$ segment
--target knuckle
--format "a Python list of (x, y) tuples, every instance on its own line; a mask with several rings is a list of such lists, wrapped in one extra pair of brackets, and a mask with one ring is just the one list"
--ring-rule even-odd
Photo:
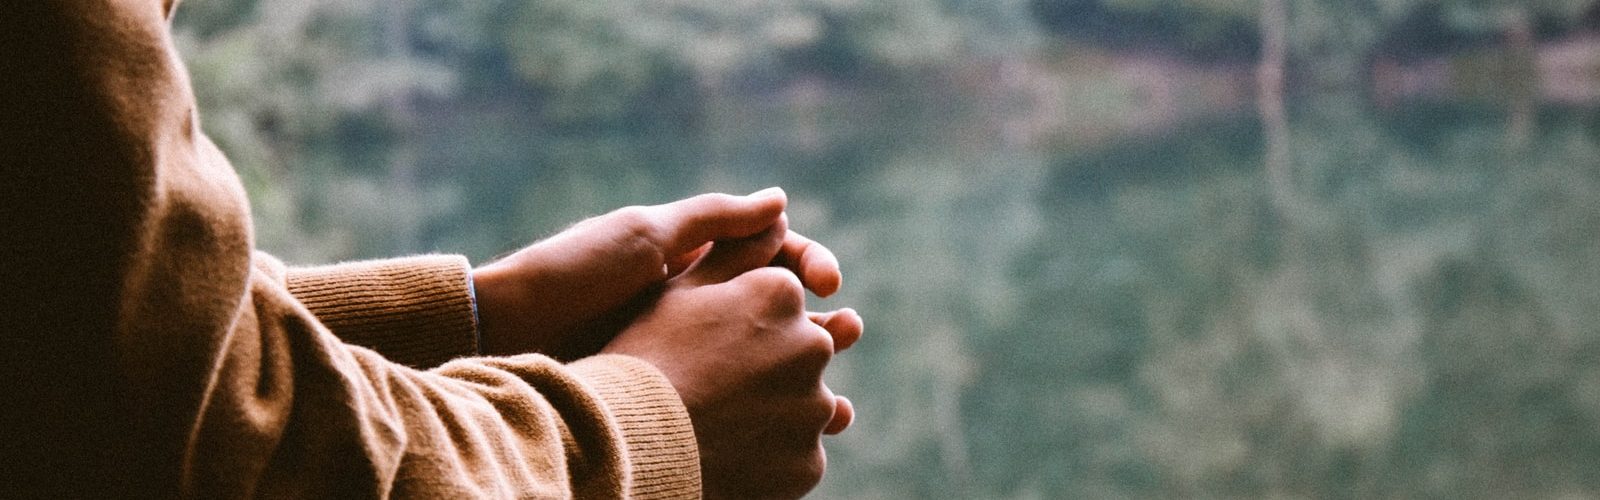
[(791, 270), (779, 267), (766, 267), (761, 269), (767, 276), (768, 291), (776, 299), (781, 299), (786, 303), (803, 304), (804, 290), (802, 283), (796, 274)]
[(826, 472), (826, 455), (819, 441), (814, 440), (811, 444), (798, 451), (782, 462), (780, 480), (773, 481), (768, 484), (769, 491), (757, 496), (780, 498), (800, 498), (820, 484)]
[(802, 493), (811, 489), (821, 482), (825, 474), (826, 468), (826, 454), (820, 443), (814, 445), (797, 466), (797, 487), (801, 488)]
[(630, 233), (645, 236), (652, 235), (656, 230), (655, 224), (649, 208), (641, 206), (629, 206), (615, 210), (610, 216), (610, 223)]
[(625, 247), (639, 251), (656, 250), (659, 246), (657, 242), (661, 239), (661, 229), (649, 207), (637, 206), (628, 206), (612, 212), (608, 217), (607, 223), (617, 230), (618, 243)]
[(831, 420), (835, 411), (835, 398), (818, 383), (817, 388), (806, 407), (807, 411), (807, 423), (814, 426), (819, 431)]
[(803, 304), (804, 289), (798, 277), (790, 270), (777, 267), (762, 267), (746, 273), (745, 278), (754, 291), (762, 294), (774, 301), (775, 305), (790, 306), (798, 306)]
[(825, 366), (833, 355), (835, 346), (832, 337), (819, 327), (811, 327), (807, 324), (809, 332), (802, 340), (800, 346), (800, 351), (802, 358), (813, 363)]

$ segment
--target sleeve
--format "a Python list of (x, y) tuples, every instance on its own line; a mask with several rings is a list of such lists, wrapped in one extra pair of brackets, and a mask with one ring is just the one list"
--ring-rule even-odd
[(429, 255), (311, 267), (285, 267), (263, 254), (257, 254), (270, 270), (283, 278), (289, 292), (338, 337), (345, 342), (375, 350), (391, 360), (413, 367), (434, 367), (454, 358), (479, 354), (475, 307), (470, 286), (470, 267), (465, 257), (454, 255)]
[[(172, 2), (152, 0), (42, 0), (11, 5), (0, 26), (0, 126), (0, 202), (6, 203), (0, 272), (8, 313), (0, 316), (5, 403), (0, 410), (9, 438), (0, 447), (0, 497), (236, 497), (380, 498), (393, 496), (466, 497), (690, 498), (699, 496), (699, 463), (692, 427), (676, 392), (654, 366), (630, 357), (600, 356), (565, 364), (538, 355), (458, 359), (422, 372), (341, 340), (252, 247), (251, 223), (242, 187), (232, 168), (199, 129), (192, 95), (166, 30)], [(423, 337), (444, 339), (437, 352), (456, 352), (466, 323), (457, 321)], [(376, 331), (385, 330), (382, 317), (355, 321)], [(446, 309), (460, 315), (460, 296), (451, 292)], [(395, 330), (416, 328), (404, 320)]]

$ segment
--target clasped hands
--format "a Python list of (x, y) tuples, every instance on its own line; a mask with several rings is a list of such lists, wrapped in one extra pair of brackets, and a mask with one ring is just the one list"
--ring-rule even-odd
[(626, 354), (650, 362), (667, 376), (688, 409), (698, 442), (706, 497), (799, 497), (820, 481), (826, 462), (819, 435), (839, 433), (849, 425), (855, 412), (848, 398), (833, 395), (820, 378), (832, 356), (853, 344), (864, 330), (860, 316), (851, 308), (819, 313), (804, 310), (805, 289), (823, 297), (837, 292), (842, 280), (836, 258), (827, 248), (787, 228), (786, 195), (776, 187), (746, 196), (707, 194), (663, 205), (625, 208), (581, 222), (565, 231), (473, 271), (481, 324), (482, 348), (486, 354), (542, 353), (566, 361), (597, 353)]

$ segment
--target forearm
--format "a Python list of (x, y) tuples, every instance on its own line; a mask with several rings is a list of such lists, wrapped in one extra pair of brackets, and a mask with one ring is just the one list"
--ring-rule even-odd
[(266, 496), (356, 497), (375, 496), (460, 497), (692, 497), (698, 495), (698, 462), (691, 425), (670, 384), (648, 364), (627, 357), (596, 357), (566, 366), (540, 355), (459, 359), (424, 373), (394, 364), (370, 350), (348, 346), (318, 326), (278, 286), (266, 281), (251, 287), (259, 335), (231, 335), (216, 380), (228, 382), (212, 387), (206, 399), (213, 402), (194, 421), (187, 492), (204, 496), (237, 496), (250, 493)]
[(0, 112), (7, 134), (0, 134), (0, 199), (6, 204), (4, 288), (17, 314), (4, 314), (7, 393), (3, 424), (15, 438), (0, 450), (0, 496), (339, 497), (402, 495), (458, 497), (481, 491), (517, 496), (614, 496), (646, 490), (641, 471), (670, 479), (663, 493), (697, 496), (698, 464), (689, 427), (671, 387), (646, 365), (623, 358), (563, 365), (539, 356), (455, 361), (433, 372), (418, 372), (340, 340), (252, 256), (250, 219), (242, 188), (226, 160), (200, 132), (192, 98), (166, 29), (167, 4), (157, 1), (43, 1), (12, 4), (0, 19)]
[(433, 367), (454, 358), (481, 354), (474, 302), (470, 288), (471, 271), (465, 258), (447, 255), (430, 255), (312, 267), (285, 268), (270, 257), (258, 253), (259, 266), (281, 275), (290, 293), (308, 308), (313, 315), (344, 342), (372, 349), (397, 362), (419, 368)]

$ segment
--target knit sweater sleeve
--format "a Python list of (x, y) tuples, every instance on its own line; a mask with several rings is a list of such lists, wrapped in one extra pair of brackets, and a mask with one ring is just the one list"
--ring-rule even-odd
[(264, 254), (257, 264), (283, 279), (289, 292), (338, 337), (347, 343), (373, 349), (393, 361), (419, 368), (433, 367), (457, 357), (479, 354), (475, 307), (469, 285), (470, 266), (464, 257), (453, 255), (429, 255), (311, 267), (284, 267)]
[[(384, 339), (413, 334), (440, 344), (419, 351), (455, 354), (464, 345), (461, 294), (440, 266), (405, 264), (377, 274), (391, 277), (424, 267), (423, 280), (441, 279), (442, 315), (459, 317), (430, 327), (413, 312), (392, 324), (381, 314), (318, 312), (291, 292), (291, 280), (270, 271), (269, 257), (252, 251), (251, 223), (242, 186), (227, 161), (200, 130), (193, 97), (167, 31), (172, 0), (39, 0), (8, 5), (0, 30), (0, 151), (1, 243), (0, 290), (9, 313), (0, 315), (0, 360), (6, 395), (0, 419), (9, 436), (0, 453), (0, 497), (317, 498), (697, 497), (700, 477), (692, 427), (675, 390), (653, 366), (632, 357), (600, 356), (565, 364), (539, 355), (457, 359), (423, 372), (338, 338), (335, 329), (357, 323)], [(398, 310), (430, 310), (434, 295), (400, 293), (376, 301), (399, 300)]]

